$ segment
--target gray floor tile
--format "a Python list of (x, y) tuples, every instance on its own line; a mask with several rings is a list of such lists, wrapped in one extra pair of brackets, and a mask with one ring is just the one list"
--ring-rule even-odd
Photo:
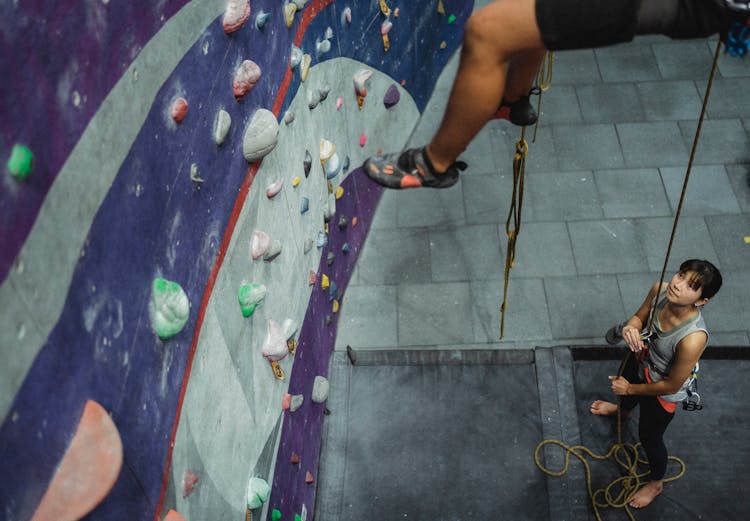
[[(739, 213), (739, 207), (724, 166), (694, 166), (691, 171), (682, 211), (682, 215), (708, 215), (728, 213)], [(686, 171), (685, 167), (670, 167), (659, 169), (673, 212), (677, 209)]]
[(709, 343), (710, 346), (750, 346), (750, 338), (746, 331), (736, 332), (720, 332), (712, 333), (709, 331), (710, 336)]
[[(733, 57), (722, 50), (720, 53), (718, 63), (718, 69), (719, 73), (722, 78), (747, 77), (750, 75), (746, 64), (746, 60), (742, 57)], [(708, 41), (706, 45), (707, 52), (711, 53), (711, 61), (713, 58), (713, 54), (716, 48), (716, 41)], [(703, 77), (708, 78), (708, 72)], [(695, 77), (699, 78), (702, 76), (697, 76)]]
[(702, 101), (693, 81), (687, 80), (676, 80), (674, 81), (659, 81), (638, 83), (637, 87), (640, 98), (643, 104), (647, 121), (661, 121), (695, 119), (699, 118)]
[(615, 220), (584, 221), (568, 223), (577, 270), (580, 275), (629, 273), (641, 271), (646, 264), (646, 256), (637, 234), (637, 228), (631, 220)]
[(611, 218), (670, 215), (671, 209), (667, 200), (659, 173), (657, 169), (631, 169), (627, 170), (605, 170), (593, 172), (605, 218)]
[(454, 343), (470, 343), (474, 341), (472, 304), (469, 283), (436, 283), (421, 285), (404, 284), (398, 287), (398, 346), (444, 345)]
[[(513, 277), (571, 276), (576, 274), (576, 269), (573, 257), (572, 248), (566, 225), (562, 222), (530, 222), (522, 224), (520, 232), (517, 238), (515, 262), (511, 272)], [(507, 250), (506, 240), (501, 240), (503, 252)], [(506, 237), (504, 233), (505, 229), (503, 224), (501, 228), (502, 238)]]
[(397, 208), (399, 197), (399, 192), (395, 190), (384, 190), (375, 212), (371, 226), (371, 229), (377, 229), (392, 228), (396, 227), (397, 221)]
[(709, 216), (706, 220), (713, 242), (716, 251), (721, 263), (720, 268), (726, 270), (750, 270), (750, 243), (745, 241), (750, 239), (750, 214), (737, 214), (735, 215)]
[[(750, 104), (747, 103), (747, 93), (750, 88), (750, 78), (735, 78), (721, 79), (715, 79), (712, 88), (708, 108), (708, 114), (711, 119), (724, 118), (750, 117)], [(696, 83), (702, 97), (707, 86), (705, 82), (700, 81)]]
[(611, 47), (599, 48), (594, 51), (601, 75), (604, 82), (618, 82), (660, 80), (660, 74), (655, 57), (650, 45), (634, 45), (619, 45)]
[(465, 152), (459, 158), (467, 163), (468, 167), (462, 174), (462, 180), (469, 176), (480, 174), (496, 173), (498, 170), (496, 162), (498, 146), (495, 140), (495, 134), (491, 132), (489, 127), (486, 127), (474, 138)]
[(493, 175), (474, 175), (462, 177), (463, 190), (467, 224), (493, 224), (504, 220), (507, 215), (512, 196), (513, 182), (513, 174), (495, 174)]
[(432, 280), (436, 282), (496, 279), (501, 277), (501, 266), (505, 259), (501, 257), (500, 243), (496, 225), (488, 224), (436, 229), (432, 229), (429, 234), (429, 247), (432, 270)]
[[(507, 300), (503, 342), (515, 342), (525, 340), (534, 340), (551, 339), (552, 335), (542, 279), (536, 278), (519, 278), (513, 273), (509, 282)], [(501, 322), (500, 308), (503, 300), (503, 280), (493, 284), (475, 282), (471, 284), (473, 307), (476, 323), (477, 342), (497, 342), (499, 338)]]
[[(526, 172), (553, 172), (558, 170), (559, 166), (558, 155), (556, 152), (555, 144), (552, 132), (553, 127), (545, 126), (543, 122), (537, 129), (535, 140), (533, 128), (528, 130), (525, 139), (528, 145), (528, 150), (525, 161), (526, 168)], [(516, 144), (519, 140), (520, 136), (515, 127), (508, 134), (512, 136), (511, 143), (511, 152), (506, 160), (507, 170), (500, 171), (513, 173), (513, 159), (516, 149)]]
[(678, 165), (687, 163), (689, 156), (689, 151), (685, 146), (677, 122), (651, 122), (649, 123), (623, 123), (616, 126), (626, 164), (629, 167), (654, 167)]
[(710, 325), (710, 332), (725, 332), (746, 331), (750, 322), (750, 306), (748, 306), (748, 295), (750, 295), (750, 271), (734, 271), (722, 270), (723, 284), (720, 290), (703, 309), (706, 322)]
[(599, 70), (593, 50), (589, 49), (580, 50), (562, 51), (554, 53), (553, 77), (552, 79), (553, 85), (598, 83), (602, 82)]
[(460, 181), (451, 188), (438, 190), (426, 189), (415, 189), (398, 191), (397, 202), (397, 224), (401, 227), (459, 225), (465, 224), (465, 216), (462, 189), (462, 184)]
[(397, 330), (397, 286), (369, 285), (367, 286), (350, 286), (347, 290), (341, 304), (340, 317), (336, 342), (336, 349), (344, 348), (348, 345), (365, 348), (376, 347), (392, 347), (398, 345)]
[[(624, 310), (624, 315), (615, 323), (620, 323), (627, 320), (633, 316), (647, 297), (651, 287), (659, 278), (661, 271), (661, 266), (658, 271), (650, 272), (623, 274), (618, 274), (617, 279)], [(671, 277), (670, 273), (665, 277)]]
[[(542, 94), (542, 100), (540, 117), (546, 125), (580, 123), (582, 119), (575, 88), (569, 85), (557, 85)], [(532, 103), (536, 103), (536, 98), (532, 98)]]
[(525, 222), (544, 221), (561, 221), (602, 218), (602, 211), (592, 172), (588, 171), (547, 174), (535, 173), (527, 174), (525, 184), (524, 206), (522, 212), (522, 218)]
[(750, 213), (750, 165), (746, 164), (740, 165), (727, 165), (726, 167), (729, 179), (742, 212)]
[(615, 129), (613, 125), (603, 124), (569, 126), (565, 125), (553, 126), (553, 132), (555, 147), (555, 151), (558, 156), (560, 170), (576, 170), (620, 168), (625, 165)]
[(585, 277), (545, 278), (544, 283), (548, 302), (552, 334), (556, 338), (602, 337), (608, 328), (621, 321), (625, 314), (620, 299), (617, 279), (613, 274)]
[(589, 123), (615, 123), (641, 121), (645, 120), (645, 112), (634, 83), (607, 83), (599, 84), (584, 85), (576, 87), (577, 94), (584, 122)]
[(670, 41), (665, 43), (653, 44), (652, 47), (661, 76), (667, 80), (674, 80), (708, 78), (713, 58), (713, 52), (708, 47), (705, 40), (690, 40), (688, 41)]
[[(702, 127), (694, 160), (694, 164), (715, 164), (740, 163), (750, 161), (750, 144), (748, 140), (748, 135), (739, 119), (723, 119), (721, 120), (704, 120)], [(686, 145), (689, 150), (692, 146), (697, 125), (697, 121), (684, 121), (679, 123)]]
[(367, 238), (358, 262), (359, 285), (411, 283), (421, 283), (430, 281), (429, 232), (423, 228), (399, 228), (397, 229), (380, 229), (372, 230)]
[[(668, 269), (669, 274), (676, 272), (682, 262), (688, 259), (696, 258), (708, 260), (721, 268), (721, 261), (714, 248), (712, 239), (705, 221), (703, 217), (696, 217), (682, 216), (679, 221), (669, 258)], [(637, 231), (638, 240), (642, 245), (647, 257), (647, 264), (643, 268), (661, 274), (674, 222), (672, 217), (660, 218), (636, 219), (634, 221)]]

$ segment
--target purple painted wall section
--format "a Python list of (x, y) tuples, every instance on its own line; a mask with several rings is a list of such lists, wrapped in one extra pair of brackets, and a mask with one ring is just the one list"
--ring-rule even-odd
[(0, 152), (2, 175), (6, 175), (5, 164), (15, 143), (27, 145), (34, 154), (33, 172), (23, 184), (8, 180), (4, 189), (0, 189), (0, 281), (4, 280), (12, 263), (31, 229), (43, 201), (60, 169), (103, 100), (142, 48), (175, 12), (186, 4), (188, 0), (136, 0), (103, 2), (99, 0), (81, 1), (71, 0), (51, 1), (0, 1)]

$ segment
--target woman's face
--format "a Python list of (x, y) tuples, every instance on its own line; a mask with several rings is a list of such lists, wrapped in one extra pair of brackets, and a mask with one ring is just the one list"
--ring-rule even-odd
[(666, 293), (670, 303), (678, 305), (703, 305), (707, 299), (702, 298), (702, 290), (700, 286), (697, 273), (693, 271), (687, 271), (685, 272), (678, 272), (673, 276), (668, 285)]

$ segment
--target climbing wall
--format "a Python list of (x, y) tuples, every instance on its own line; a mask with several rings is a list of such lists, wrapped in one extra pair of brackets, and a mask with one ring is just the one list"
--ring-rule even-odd
[(8, 477), (0, 486), (4, 519), (156, 519), (243, 518), (248, 508), (270, 519), (312, 519), (329, 362), (340, 307), (346, 305), (345, 290), (381, 192), (356, 167), (377, 150), (400, 150), (417, 123), (440, 72), (457, 47), (472, 3), (453, 1), (378, 2), (204, 0), (147, 2), (61, 1), (52, 6), (8, 1), (0, 7), (0, 24), (6, 49), (0, 61), (5, 80), (0, 85), (0, 152), (5, 166), (0, 187), (0, 410), (0, 462)]

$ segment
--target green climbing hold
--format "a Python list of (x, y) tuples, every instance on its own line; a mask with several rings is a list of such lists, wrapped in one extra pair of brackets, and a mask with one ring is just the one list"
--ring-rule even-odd
[(150, 314), (152, 325), (158, 336), (163, 340), (167, 340), (180, 332), (186, 323), (189, 315), (189, 301), (182, 287), (177, 283), (161, 278), (157, 278), (153, 281), (150, 305)]
[(448, 23), (450, 24), (454, 22), (455, 22), (456, 18), (457, 17), (453, 14), (450, 14), (448, 18)]
[(302, 521), (302, 518), (300, 514), (295, 514), (294, 521)]
[(272, 521), (279, 521), (282, 517), (282, 516), (281, 512), (277, 509), (273, 509), (271, 517)]
[(253, 313), (257, 307), (266, 296), (267, 290), (264, 285), (252, 283), (243, 285), (239, 289), (238, 294), (238, 298), (242, 313), (244, 317), (248, 317), (253, 314)]
[(7, 168), (10, 174), (19, 181), (25, 180), (31, 172), (33, 161), (33, 155), (30, 149), (23, 145), (16, 144), (13, 148), (7, 164)]

